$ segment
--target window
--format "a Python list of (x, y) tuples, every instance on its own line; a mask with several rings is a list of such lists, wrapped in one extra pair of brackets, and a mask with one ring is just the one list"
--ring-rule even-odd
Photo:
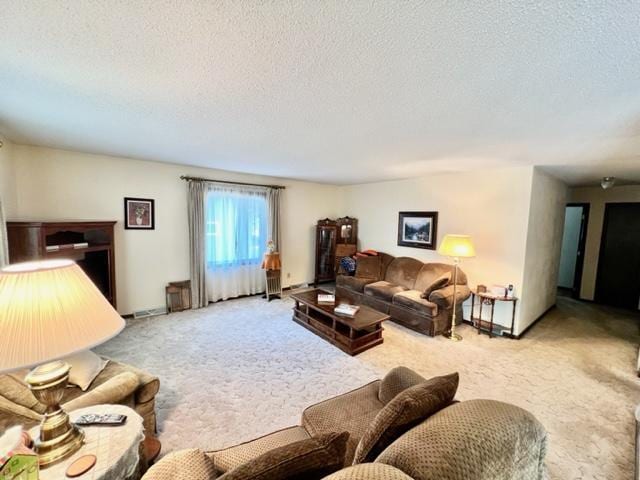
[(217, 268), (244, 265), (257, 265), (261, 263), (267, 240), (267, 205), (265, 193), (222, 188), (212, 190), (207, 194), (205, 216), (205, 251), (207, 267), (213, 269)]

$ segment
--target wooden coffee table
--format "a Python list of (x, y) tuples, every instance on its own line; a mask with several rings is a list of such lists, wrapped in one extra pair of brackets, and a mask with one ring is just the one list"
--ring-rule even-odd
[(334, 313), (334, 307), (342, 302), (337, 295), (335, 305), (319, 304), (317, 300), (318, 294), (327, 294), (331, 293), (318, 288), (308, 291), (291, 295), (295, 302), (295, 306), (293, 310), (293, 320), (339, 348), (350, 355), (356, 355), (383, 342), (382, 334), (383, 330), (382, 323), (391, 317), (361, 304), (360, 308), (355, 317), (342, 316)]

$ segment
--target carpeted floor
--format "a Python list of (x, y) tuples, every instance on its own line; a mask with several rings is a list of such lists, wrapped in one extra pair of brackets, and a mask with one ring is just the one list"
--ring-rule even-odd
[(552, 479), (631, 479), (634, 462), (634, 408), (640, 401), (640, 382), (634, 371), (639, 341), (639, 316), (559, 297), (559, 305), (519, 341), (477, 335), (468, 325), (460, 329), (465, 341), (452, 343), (445, 339), (425, 337), (387, 321), (384, 344), (352, 358), (291, 321), (292, 300), (266, 302), (258, 296), (215, 304), (205, 309), (130, 322), (123, 333), (98, 349), (99, 352), (157, 374), (163, 383), (157, 400), (163, 452), (189, 447), (216, 449), (240, 442), (298, 422), (302, 408), (331, 396), (356, 388), (398, 365), (407, 365), (427, 377), (458, 370), (461, 376), (458, 399), (489, 398), (511, 402), (533, 412), (550, 433), (550, 450), (546, 459)]

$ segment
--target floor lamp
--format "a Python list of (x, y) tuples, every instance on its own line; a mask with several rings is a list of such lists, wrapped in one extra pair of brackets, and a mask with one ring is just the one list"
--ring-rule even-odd
[(475, 256), (475, 249), (470, 236), (466, 235), (447, 234), (443, 239), (438, 250), (439, 254), (453, 258), (454, 266), (453, 291), (453, 307), (451, 327), (449, 331), (445, 333), (446, 337), (453, 341), (460, 341), (463, 337), (455, 333), (456, 319), (456, 311), (457, 283), (460, 258), (467, 258)]
[(35, 446), (41, 468), (50, 466), (70, 456), (82, 446), (84, 437), (83, 431), (70, 421), (68, 416), (60, 406), (69, 375), (70, 366), (61, 358), (98, 345), (118, 334), (124, 327), (124, 321), (93, 283), (75, 262), (68, 260), (49, 260), (37, 262), (15, 264), (0, 270), (0, 373), (35, 366), (25, 379), (36, 399), (46, 407)]

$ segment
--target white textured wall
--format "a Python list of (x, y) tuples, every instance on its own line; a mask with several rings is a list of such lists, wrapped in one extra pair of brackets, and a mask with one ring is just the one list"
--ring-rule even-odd
[(526, 246), (526, 256), (524, 272), (524, 283), (517, 329), (519, 334), (523, 331), (556, 302), (558, 276), (564, 221), (565, 210), (568, 192), (567, 187), (564, 183), (554, 177), (535, 168), (532, 182)]
[(13, 156), (12, 154), (13, 148), (13, 144), (6, 139), (0, 136), (0, 141), (3, 141), (3, 146), (0, 150), (0, 196), (6, 215), (9, 216), (15, 212), (16, 208), (16, 191)]
[(560, 261), (558, 281), (558, 286), (566, 288), (574, 288), (576, 263), (580, 237), (580, 229), (582, 221), (582, 207), (576, 206), (566, 207)]
[(605, 203), (628, 202), (640, 202), (640, 186), (634, 185), (632, 186), (620, 186), (605, 190), (599, 187), (581, 188), (574, 188), (570, 190), (570, 202), (590, 203), (590, 209), (585, 250), (584, 266), (580, 297), (589, 300), (594, 300), (600, 245), (603, 227)]
[[(514, 284), (516, 293), (520, 293), (522, 288), (530, 197), (533, 167), (521, 167), (495, 170), (481, 170), (470, 172), (438, 175), (410, 180), (384, 182), (344, 187), (345, 203), (345, 214), (359, 218), (359, 236), (362, 248), (371, 248), (398, 256), (409, 256), (425, 261), (450, 262), (435, 251), (397, 246), (398, 211), (439, 211), (438, 242), (448, 233), (468, 234), (472, 236), (476, 246), (477, 257), (463, 260), (461, 267), (467, 274), (472, 288), (479, 284)], [(511, 307), (503, 304), (497, 307), (495, 320), (500, 324), (509, 325), (511, 321)], [(469, 318), (469, 305), (465, 309), (465, 318)]]
[[(123, 315), (137, 310), (164, 305), (164, 288), (167, 282), (189, 278), (186, 185), (178, 176), (185, 174), (217, 179), (286, 185), (282, 207), (283, 243), (283, 273), (285, 285), (313, 280), (314, 256), (314, 226), (319, 218), (338, 216), (341, 210), (341, 193), (339, 187), (161, 163), (104, 156), (29, 146), (13, 145), (13, 152), (15, 172), (18, 186), (17, 197), (19, 208), (11, 211), (10, 220), (118, 220), (115, 232), (118, 309)], [(155, 198), (156, 216), (156, 228), (152, 231), (123, 230), (123, 197)]]

